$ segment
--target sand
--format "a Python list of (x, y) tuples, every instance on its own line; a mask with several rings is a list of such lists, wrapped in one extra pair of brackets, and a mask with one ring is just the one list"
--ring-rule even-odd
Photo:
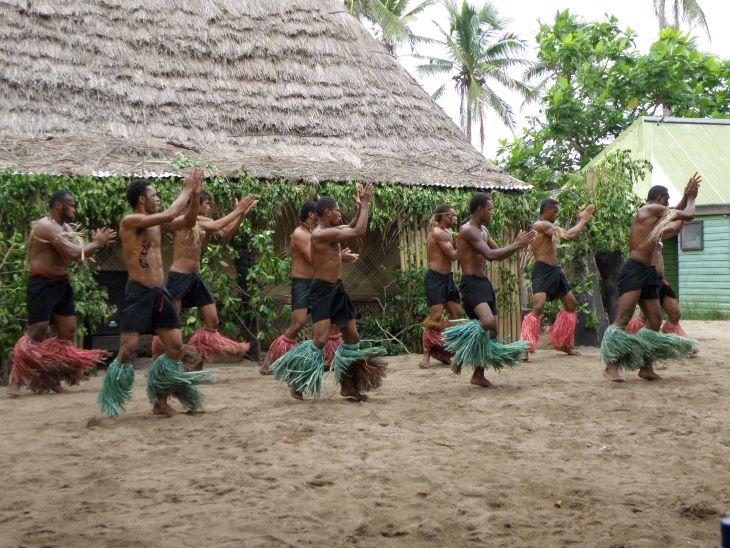
[(469, 546), (711, 546), (719, 544), (719, 518), (730, 511), (730, 371), (727, 360), (730, 322), (683, 322), (688, 332), (701, 340), (701, 355), (684, 363), (670, 362), (658, 370), (665, 379), (651, 384), (630, 375), (622, 386), (603, 380), (596, 348), (581, 348), (583, 357), (567, 358), (547, 348), (544, 339), (532, 361), (500, 374), (486, 374), (499, 388), (483, 389), (469, 385), (469, 372), (456, 377), (443, 365), (420, 371), (416, 355), (393, 357), (385, 384), (366, 404), (343, 401), (328, 377), (323, 400), (299, 402), (289, 397), (287, 388), (257, 374), (254, 364), (214, 367), (221, 383), (202, 387), (207, 399), (206, 414), (165, 419), (151, 415), (143, 390), (144, 374), (138, 370), (133, 400), (119, 419), (102, 418), (94, 404), (101, 378), (95, 378), (61, 395), (34, 395), (24, 390), (17, 400), (0, 395), (2, 484), (0, 499), (0, 546)]

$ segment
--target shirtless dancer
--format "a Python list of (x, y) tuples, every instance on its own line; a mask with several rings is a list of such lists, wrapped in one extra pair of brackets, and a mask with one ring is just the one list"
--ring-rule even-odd
[(447, 325), (442, 319), (444, 308), (448, 311), (448, 320), (455, 320), (461, 317), (460, 295), (453, 279), (453, 261), (457, 260), (457, 255), (449, 229), (453, 229), (457, 224), (457, 217), (454, 208), (446, 204), (437, 206), (433, 218), (435, 223), (430, 232), (427, 239), (427, 254), (429, 266), (424, 278), (427, 304), (430, 308), (430, 314), (424, 322), (424, 330), (422, 340), (424, 355), (420, 367), (429, 368), (431, 355), (449, 365), (452, 356), (444, 349), (444, 344), (441, 332)]
[[(653, 370), (653, 360), (671, 356), (661, 354), (664, 349), (691, 340), (676, 336), (674, 340), (658, 333), (652, 334), (649, 330), (658, 332), (661, 324), (661, 312), (658, 293), (662, 281), (652, 263), (652, 258), (662, 237), (676, 229), (677, 222), (693, 220), (695, 212), (695, 201), (701, 179), (696, 173), (690, 179), (684, 191), (684, 196), (677, 209), (668, 209), (669, 192), (660, 193), (656, 201), (642, 206), (633, 218), (629, 243), (630, 255), (620, 271), (618, 312), (614, 322), (605, 332), (601, 346), (601, 357), (606, 364), (604, 375), (613, 382), (623, 382), (618, 369), (639, 370), (638, 376), (646, 380), (654, 380), (660, 378)], [(628, 334), (624, 330), (634, 312), (637, 302), (647, 318), (647, 328), (638, 332), (636, 336)], [(695, 341), (688, 350), (686, 344), (674, 357), (691, 355)]]
[[(460, 227), (457, 249), (459, 263), (463, 273), (459, 287), (467, 317), (478, 321), (482, 331), (489, 333), (492, 344), (500, 344), (494, 342), (498, 335), (496, 297), (491, 283), (486, 274), (486, 261), (496, 261), (503, 260), (529, 245), (537, 235), (535, 231), (524, 232), (520, 230), (512, 244), (500, 249), (484, 227), (491, 220), (493, 207), (490, 197), (483, 193), (475, 193), (470, 204), (470, 220)], [(494, 386), (484, 377), (484, 368), (492, 363), (468, 363), (475, 369), (470, 384), (486, 387)], [(511, 343), (510, 347), (518, 349), (516, 359), (520, 358), (526, 344)], [(444, 335), (449, 347), (449, 331), (460, 328), (458, 326), (447, 329)], [(455, 371), (459, 371), (458, 355), (455, 355)], [(513, 363), (511, 358), (506, 363)]]
[[(561, 300), (565, 309), (559, 312), (553, 325), (550, 330), (550, 341), (554, 348), (569, 355), (580, 355), (574, 348), (574, 333), (577, 322), (576, 309), (577, 304), (566, 276), (558, 263), (557, 243), (561, 240), (572, 240), (576, 238), (590, 219), (595, 210), (595, 206), (591, 205), (579, 211), (577, 224), (568, 230), (562, 230), (554, 224), (560, 211), (558, 201), (548, 197), (540, 204), (540, 218), (531, 226), (538, 234), (530, 245), (536, 261), (532, 270), (533, 310), (523, 319), (520, 339), (529, 341), (529, 353), (535, 353), (540, 333), (540, 320), (546, 301)], [(529, 354), (525, 353), (525, 362)]]
[[(309, 311), (309, 291), (314, 275), (314, 268), (312, 264), (310, 243), (311, 234), (317, 223), (316, 210), (316, 201), (306, 201), (299, 210), (299, 226), (295, 228), (291, 238), (290, 249), (290, 254), (292, 265), (291, 275), (292, 279), (291, 294), (291, 324), (284, 333), (272, 342), (266, 355), (259, 368), (259, 374), (268, 375), (272, 373), (271, 366), (274, 362), (297, 344), (296, 339), (306, 322)], [(336, 350), (342, 343), (342, 338), (337, 326), (333, 324), (325, 349), (325, 366), (330, 365)], [(341, 254), (343, 262), (355, 262), (360, 255), (351, 252), (350, 248), (344, 248)], [(359, 202), (358, 213), (350, 226), (354, 227), (359, 214)]]
[[(104, 360), (105, 352), (97, 350), (83, 350), (75, 348), (74, 339), (77, 323), (72, 289), (68, 277), (70, 261), (82, 262), (100, 249), (114, 241), (116, 233), (108, 228), (92, 231), (91, 243), (85, 243), (71, 225), (75, 215), (76, 203), (72, 194), (66, 190), (57, 190), (49, 198), (47, 214), (34, 222), (27, 245), (30, 270), (27, 286), (28, 329), (15, 345), (13, 352), (13, 367), (9, 377), (8, 395), (19, 396), (20, 386), (24, 385), (36, 392), (63, 391), (60, 383), (65, 380), (69, 385), (79, 384), (84, 370)], [(55, 327), (57, 337), (45, 338), (50, 323)]]
[[(190, 223), (186, 216), (179, 216), (173, 223), (177, 228), (173, 248), (173, 261), (169, 270), (166, 286), (175, 301), (178, 310), (198, 307), (205, 326), (194, 331), (187, 344), (198, 350), (204, 360), (213, 355), (225, 355), (235, 359), (242, 359), (251, 347), (249, 343), (242, 343), (226, 338), (218, 332), (219, 322), (215, 301), (207, 285), (200, 274), (200, 260), (206, 236), (218, 235), (223, 238), (229, 238), (235, 235), (244, 219), (257, 202), (252, 196), (248, 195), (240, 201), (236, 201), (236, 206), (229, 214), (217, 220), (209, 219), (212, 197), (208, 192), (202, 192), (200, 196), (199, 215)], [(164, 347), (156, 336), (153, 342), (153, 356), (164, 353)]]
[[(680, 324), (681, 313), (678, 299), (670, 285), (664, 277), (663, 243), (659, 242), (653, 254), (652, 263), (655, 267), (659, 276), (662, 277), (661, 284), (659, 288), (659, 299), (661, 308), (666, 312), (667, 318), (661, 326), (662, 333), (672, 333), (686, 337), (686, 333)], [(646, 318), (642, 310), (639, 317), (634, 316), (627, 326), (626, 331), (630, 333), (635, 333), (645, 326)], [(668, 201), (668, 191), (665, 187), (658, 185), (651, 188), (646, 203), (658, 203), (659, 197), (666, 195)], [(680, 221), (675, 221), (664, 232), (661, 238), (666, 239), (676, 235), (682, 230), (684, 223)], [(676, 208), (683, 209), (684, 205), (681, 201)]]
[(292, 396), (301, 400), (305, 391), (320, 396), (324, 369), (324, 348), (330, 335), (330, 326), (335, 323), (340, 329), (345, 343), (336, 350), (332, 365), (336, 382), (340, 383), (342, 397), (358, 401), (365, 401), (368, 397), (362, 393), (379, 387), (385, 374), (385, 363), (377, 358), (383, 353), (382, 349), (361, 347), (355, 321), (355, 309), (341, 281), (341, 243), (361, 238), (366, 234), (370, 202), (373, 194), (372, 183), (363, 188), (358, 186), (358, 198), (360, 202), (360, 211), (354, 227), (341, 224), (342, 217), (339, 206), (333, 198), (326, 196), (319, 199), (316, 205), (318, 222), (311, 235), (311, 263), (314, 269), (308, 304), (311, 311), (313, 326), (313, 340), (301, 343), (288, 352), (272, 365), (274, 377), (289, 384)]
[[(167, 230), (178, 230), (185, 224), (194, 223), (198, 213), (204, 173), (201, 169), (193, 169), (183, 184), (183, 190), (168, 209), (162, 212), (157, 211), (160, 200), (150, 182), (144, 179), (133, 179), (127, 187), (127, 199), (134, 211), (121, 220), (120, 231), (124, 259), (129, 276), (121, 311), (121, 336), (119, 353), (107, 370), (98, 402), (105, 415), (116, 416), (123, 411), (123, 403), (131, 398), (130, 392), (133, 384), (134, 372), (131, 359), (137, 348), (140, 335), (157, 333), (167, 352), (157, 358), (148, 371), (147, 394), (155, 413), (171, 417), (177, 413), (168, 403), (168, 396), (177, 397), (186, 409), (194, 411), (202, 406), (202, 396), (193, 385), (214, 382), (215, 378), (206, 372), (185, 373), (180, 362), (182, 347), (182, 336), (180, 318), (173, 298), (163, 284), (164, 277), (161, 253), (161, 226), (166, 225)], [(187, 206), (185, 217), (179, 216)]]

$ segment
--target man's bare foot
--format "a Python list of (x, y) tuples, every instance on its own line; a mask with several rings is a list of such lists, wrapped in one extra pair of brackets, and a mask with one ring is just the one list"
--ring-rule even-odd
[(347, 388), (343, 386), (341, 389), (340, 394), (343, 398), (354, 401), (363, 402), (368, 400), (370, 398), (366, 395), (361, 393), (353, 388)]
[(625, 382), (623, 378), (619, 375), (618, 369), (616, 365), (607, 365), (604, 371), (603, 375), (609, 380), (613, 382), (620, 383)]
[(481, 369), (475, 369), (474, 373), (470, 380), (470, 384), (480, 386), (486, 388), (493, 388), (495, 387), (490, 381), (485, 378), (484, 374), (484, 370), (480, 368)]
[(529, 349), (525, 349), (522, 360), (524, 362), (529, 362)]
[(258, 370), (259, 374), (264, 375), (272, 375), (272, 371), (270, 367), (262, 365), (258, 368)]
[(153, 414), (157, 415), (161, 415), (169, 417), (174, 417), (178, 412), (170, 406), (167, 402), (159, 401), (153, 405)]
[(18, 397), (20, 392), (20, 384), (16, 382), (12, 382), (8, 385), (7, 392), (8, 396), (11, 397)]
[(423, 358), (418, 366), (422, 369), (429, 369), (430, 367), (430, 354), (428, 353), (424, 353)]
[(565, 347), (557, 348), (556, 350), (566, 353), (567, 355), (574, 356), (580, 356), (581, 354), (573, 347), (569, 347)]
[(657, 374), (655, 372), (651, 366), (646, 366), (640, 368), (638, 375), (641, 378), (650, 381), (661, 379), (661, 377)]
[(51, 389), (54, 393), (63, 393), (67, 392), (67, 390), (63, 388), (59, 383), (58, 385), (52, 386)]
[(290, 388), (290, 395), (294, 398), (298, 400), (303, 401), (304, 399), (303, 394), (300, 392), (292, 388), (291, 390)]
[(432, 353), (433, 357), (434, 357), (438, 360), (445, 365), (451, 365), (452, 361), (452, 356), (447, 351), (443, 350), (439, 350), (435, 353)]

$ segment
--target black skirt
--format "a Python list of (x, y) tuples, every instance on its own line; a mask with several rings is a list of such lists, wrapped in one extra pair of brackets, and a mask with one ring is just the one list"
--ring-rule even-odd
[(309, 291), (309, 306), (313, 324), (323, 320), (330, 320), (341, 328), (345, 326), (347, 322), (355, 318), (355, 308), (341, 281), (333, 283), (317, 279), (313, 279)]
[(165, 284), (173, 299), (182, 301), (182, 308), (186, 308), (201, 307), (213, 303), (214, 299), (207, 285), (199, 273), (182, 273), (170, 271), (168, 275), (168, 282)]
[(654, 266), (646, 265), (638, 261), (629, 258), (624, 264), (620, 270), (618, 283), (619, 295), (632, 291), (641, 290), (640, 299), (659, 299), (658, 292), (662, 279), (658, 274)]
[(436, 305), (443, 305), (448, 302), (461, 303), (459, 292), (453, 278), (453, 272), (445, 275), (430, 269), (428, 269), (425, 275), (424, 280), (427, 304), (430, 307)]
[(133, 281), (128, 281), (122, 306), (120, 324), (120, 331), (123, 333), (154, 334), (157, 329), (172, 329), (181, 327), (180, 318), (173, 297), (165, 286), (150, 288)]
[(496, 297), (491, 282), (487, 277), (483, 277), (472, 275), (463, 275), (459, 287), (464, 305), (464, 309), (468, 317), (472, 319), (479, 319), (475, 312), (475, 308), (480, 304), (484, 303), (488, 304), (493, 315), (497, 315)]
[(561, 267), (557, 265), (552, 266), (538, 260), (534, 265), (532, 271), (532, 286), (533, 294), (538, 293), (546, 293), (548, 302), (559, 299), (567, 294), (570, 290), (570, 284)]

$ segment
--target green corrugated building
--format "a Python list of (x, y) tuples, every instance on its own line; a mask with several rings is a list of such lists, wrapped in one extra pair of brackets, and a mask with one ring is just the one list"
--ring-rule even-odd
[(644, 117), (637, 120), (587, 166), (596, 165), (608, 154), (620, 150), (629, 150), (633, 158), (649, 161), (653, 169), (634, 189), (637, 195), (645, 199), (651, 186), (659, 184), (669, 188), (671, 204), (677, 204), (688, 178), (696, 171), (702, 176), (702, 184), (697, 200), (695, 221), (686, 223), (680, 236), (664, 241), (665, 276), (678, 294), (684, 317), (707, 318), (730, 318), (730, 119), (701, 119), (662, 117)]

